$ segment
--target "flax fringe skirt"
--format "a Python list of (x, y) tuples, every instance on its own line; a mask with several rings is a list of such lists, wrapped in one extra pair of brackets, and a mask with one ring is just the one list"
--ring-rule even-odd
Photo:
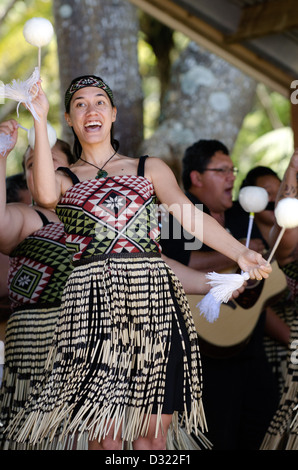
[(274, 416), (262, 443), (261, 450), (298, 450), (298, 318), (297, 316), (291, 327), (291, 336), (289, 345), (288, 362), (288, 371), (283, 392), (279, 406)]
[[(121, 255), (99, 256), (90, 261), (76, 265), (66, 284), (62, 300), (62, 308), (55, 335), (55, 345), (48, 359), (49, 364), (53, 362), (52, 371), (47, 378), (41, 392), (39, 385), (31, 395), (25, 408), (9, 425), (9, 436), (21, 442), (39, 443), (44, 439), (51, 441), (59, 430), (61, 439), (75, 435), (79, 438), (87, 433), (90, 440), (101, 440), (113, 429), (115, 434), (121, 431), (123, 440), (132, 441), (146, 434), (150, 416), (156, 413), (159, 419), (162, 414), (173, 414), (173, 418), (180, 417), (188, 433), (205, 431), (205, 420), (201, 397), (201, 368), (196, 331), (184, 291), (178, 279), (158, 255), (139, 254), (125, 256)], [(163, 425), (157, 418), (157, 428)]]
[(3, 378), (0, 395), (0, 449), (17, 449), (22, 448), (17, 443), (7, 440), (3, 432), (8, 423), (24, 406), (32, 390), (41, 379), (43, 375), (45, 365), (53, 339), (54, 333), (58, 318), (60, 309), (60, 303), (54, 306), (48, 307), (44, 305), (28, 305), (18, 309), (10, 316), (6, 326), (5, 349), (5, 364)]
[[(276, 340), (266, 336), (264, 338), (264, 347), (267, 358), (279, 388), (280, 399), (284, 389), (287, 373), (288, 359), (288, 346), (282, 344)], [(293, 300), (291, 298), (287, 287), (275, 304), (271, 305), (271, 307), (277, 316), (283, 320), (287, 325), (291, 326), (295, 319), (295, 312)]]

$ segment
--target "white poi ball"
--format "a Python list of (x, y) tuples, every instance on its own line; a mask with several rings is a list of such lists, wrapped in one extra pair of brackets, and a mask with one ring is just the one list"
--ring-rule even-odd
[(286, 229), (293, 228), (298, 226), (298, 199), (292, 198), (285, 198), (280, 200), (277, 205), (274, 212), (277, 222), (279, 226)]
[[(47, 126), (47, 131), (50, 145), (51, 149), (55, 144), (57, 140), (57, 135), (55, 130), (48, 121)], [(33, 149), (34, 149), (35, 143), (35, 131), (34, 127), (31, 127), (28, 132), (28, 140), (29, 146)]]
[(39, 18), (35, 17), (27, 21), (24, 26), (23, 30), (23, 34), (27, 42), (34, 46), (41, 47), (47, 45), (51, 41), (54, 31), (53, 27), (50, 21), (44, 18)]
[(266, 207), (268, 203), (268, 195), (267, 191), (263, 188), (255, 186), (248, 186), (241, 189), (239, 193), (239, 202), (241, 206), (246, 212), (250, 212), (257, 213), (263, 211)]

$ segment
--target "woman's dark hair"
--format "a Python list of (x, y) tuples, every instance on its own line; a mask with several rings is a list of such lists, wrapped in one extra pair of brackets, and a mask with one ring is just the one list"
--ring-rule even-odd
[(20, 202), (21, 198), (20, 191), (23, 191), (28, 189), (24, 173), (19, 173), (6, 177), (6, 201), (7, 203), (16, 202)]
[(59, 139), (57, 139), (55, 146), (58, 146), (59, 148), (67, 157), (68, 164), (70, 165), (76, 162), (77, 159), (76, 158), (73, 153), (69, 144), (63, 140)]
[(256, 186), (257, 184), (257, 180), (259, 177), (266, 176), (273, 176), (277, 178), (280, 182), (280, 179), (275, 171), (268, 167), (262, 166), (257, 166), (249, 171), (246, 176), (244, 180), (242, 182), (241, 187), (240, 189), (247, 186)]
[[(80, 142), (75, 132), (72, 127), (71, 127), (74, 137), (73, 152), (72, 150), (75, 160), (78, 160), (80, 157), (82, 153), (82, 147)], [(111, 144), (114, 150), (117, 151), (118, 151), (119, 147), (119, 142), (113, 136), (114, 132), (113, 125), (112, 123), (111, 131), (110, 132)]]
[(182, 180), (185, 191), (189, 189), (191, 185), (190, 173), (194, 170), (203, 173), (211, 159), (216, 152), (219, 151), (223, 152), (225, 155), (229, 155), (229, 152), (227, 148), (224, 144), (217, 140), (199, 140), (192, 145), (186, 149), (182, 162)]

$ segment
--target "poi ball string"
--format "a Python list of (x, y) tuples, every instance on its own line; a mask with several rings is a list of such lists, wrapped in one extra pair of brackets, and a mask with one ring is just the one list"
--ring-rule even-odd
[(28, 132), (29, 132), (29, 129), (28, 129), (23, 126), (19, 124), (18, 123), (18, 127)]
[(249, 217), (249, 222), (247, 236), (246, 240), (246, 244), (245, 245), (247, 249), (249, 246), (251, 235), (253, 225), (255, 214), (254, 212), (250, 212)]
[(281, 231), (280, 232), (273, 248), (267, 261), (267, 262), (269, 265), (271, 261), (280, 242), (283, 236), (286, 229), (286, 227), (282, 227)]

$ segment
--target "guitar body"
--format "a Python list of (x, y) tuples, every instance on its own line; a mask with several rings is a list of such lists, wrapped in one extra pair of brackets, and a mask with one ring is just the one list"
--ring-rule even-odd
[(198, 295), (187, 295), (188, 300), (202, 348), (202, 352), (212, 356), (227, 356), (233, 354), (246, 344), (255, 327), (266, 302), (270, 298), (280, 293), (285, 289), (287, 285), (285, 276), (278, 266), (276, 260), (272, 264), (272, 272), (267, 280), (257, 281), (249, 281), (248, 285), (243, 294), (225, 304), (221, 304), (220, 313), (218, 319), (212, 323), (208, 322), (204, 316), (200, 314), (200, 311), (197, 305), (203, 297)]

